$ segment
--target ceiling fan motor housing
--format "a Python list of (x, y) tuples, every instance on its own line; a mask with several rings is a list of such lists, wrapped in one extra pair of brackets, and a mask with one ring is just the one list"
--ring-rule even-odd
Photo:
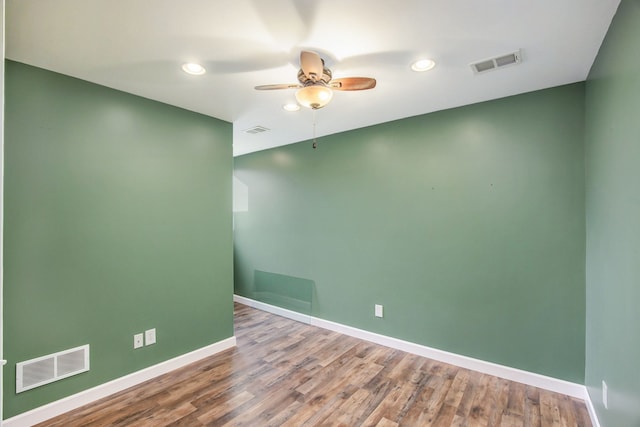
[(332, 79), (332, 75), (331, 70), (325, 67), (323, 69), (322, 76), (318, 79), (313, 79), (307, 76), (304, 71), (300, 69), (297, 76), (298, 80), (303, 86), (307, 86), (316, 84), (320, 83), (324, 85), (328, 85), (328, 84)]

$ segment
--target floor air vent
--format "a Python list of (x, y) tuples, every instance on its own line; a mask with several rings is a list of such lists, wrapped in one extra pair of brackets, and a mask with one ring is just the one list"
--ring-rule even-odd
[(520, 49), (518, 51), (511, 53), (488, 59), (471, 64), (471, 68), (475, 74), (478, 74), (493, 70), (507, 66), (514, 65), (520, 63), (522, 60)]
[(16, 363), (16, 394), (45, 384), (46, 384), (84, 372), (89, 371), (89, 345), (82, 346), (22, 362)]

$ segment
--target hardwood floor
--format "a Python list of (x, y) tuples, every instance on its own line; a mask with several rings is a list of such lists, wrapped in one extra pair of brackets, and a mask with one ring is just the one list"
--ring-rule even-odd
[(316, 426), (560, 426), (592, 426), (583, 401), (529, 386), (445, 364), (283, 318), (236, 303), (235, 310), (237, 347), (50, 420), (38, 426)]

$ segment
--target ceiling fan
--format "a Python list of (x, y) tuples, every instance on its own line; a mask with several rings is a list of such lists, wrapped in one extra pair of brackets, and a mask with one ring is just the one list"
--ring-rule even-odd
[(302, 51), (300, 57), (300, 69), (297, 76), (299, 83), (289, 84), (272, 84), (256, 86), (255, 89), (260, 90), (299, 89), (296, 93), (296, 99), (301, 105), (315, 110), (324, 107), (330, 102), (333, 95), (333, 90), (348, 91), (352, 91), (373, 89), (376, 85), (376, 79), (367, 77), (349, 77), (332, 79), (332, 71), (324, 66), (324, 61), (316, 52), (308, 51)]

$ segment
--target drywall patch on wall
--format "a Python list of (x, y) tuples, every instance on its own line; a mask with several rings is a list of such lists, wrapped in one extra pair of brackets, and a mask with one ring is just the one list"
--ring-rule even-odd
[(312, 305), (314, 290), (314, 281), (307, 279), (270, 272), (254, 270), (254, 288), (253, 297), (257, 300), (284, 308), (308, 314), (312, 312)]

